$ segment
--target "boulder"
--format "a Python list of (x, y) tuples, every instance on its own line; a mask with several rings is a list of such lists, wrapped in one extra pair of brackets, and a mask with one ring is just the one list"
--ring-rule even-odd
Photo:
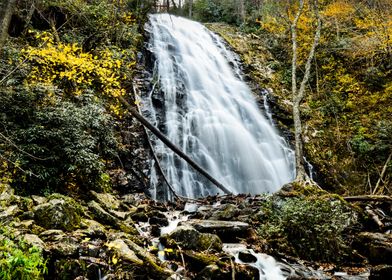
[(358, 235), (355, 245), (358, 249), (358, 251), (367, 257), (370, 263), (375, 264), (387, 264), (392, 265), (392, 234), (387, 234), (368, 232), (363, 232)]
[(235, 242), (242, 238), (246, 238), (248, 236), (250, 227), (247, 223), (236, 221), (229, 221), (209, 220), (205, 220), (194, 219), (181, 223), (181, 225), (189, 225), (193, 227), (200, 232), (205, 233), (210, 233), (218, 235), (223, 242)]
[(43, 241), (48, 242), (53, 242), (62, 240), (66, 235), (65, 234), (62, 230), (47, 230), (39, 234), (39, 236)]
[(201, 251), (208, 250), (212, 250), (221, 251), (223, 246), (222, 242), (218, 236), (214, 234), (208, 233), (202, 233), (197, 230), (189, 225), (181, 226), (176, 228), (173, 232), (169, 234), (169, 239), (173, 240), (180, 246), (184, 249), (196, 250)]
[(56, 258), (76, 257), (78, 256), (79, 246), (78, 242), (72, 238), (66, 237), (59, 241), (48, 244), (48, 248), (55, 257)]
[(46, 248), (45, 244), (37, 235), (33, 234), (26, 234), (22, 236), (22, 240), (27, 244), (31, 246), (33, 246), (41, 250), (42, 251)]
[(11, 201), (14, 195), (14, 189), (10, 186), (7, 184), (0, 183), (0, 200), (2, 203), (2, 205), (8, 206), (10, 201)]
[(100, 222), (109, 225), (115, 225), (118, 221), (119, 220), (102, 208), (100, 204), (99, 204), (95, 201), (91, 201), (88, 203), (88, 207), (89, 209), (92, 213), (94, 218)]
[(212, 216), (208, 219), (215, 220), (231, 220), (239, 214), (240, 212), (237, 206), (232, 204), (224, 204), (220, 206), (220, 207), (217, 211), (213, 212)]
[(5, 211), (0, 212), (0, 223), (8, 223), (14, 219), (17, 215), (21, 213), (21, 211), (17, 205), (12, 205), (8, 207), (4, 210)]
[(66, 231), (71, 231), (78, 227), (80, 223), (81, 219), (80, 212), (81, 212), (80, 207), (74, 200), (68, 197), (51, 198), (48, 202), (34, 207), (34, 219), (36, 220), (37, 224), (47, 229), (60, 229)]
[(81, 223), (82, 230), (79, 230), (81, 234), (90, 237), (104, 237), (106, 234), (106, 230), (104, 226), (98, 222), (94, 220), (87, 219), (83, 219)]
[(36, 206), (37, 205), (43, 204), (48, 202), (48, 199), (45, 197), (34, 195), (32, 195), (31, 198)]
[(105, 245), (111, 250), (112, 250), (115, 256), (114, 258), (116, 257), (124, 261), (130, 262), (135, 264), (138, 265), (143, 265), (143, 261), (139, 259), (136, 255), (134, 251), (131, 250), (125, 242), (121, 239), (117, 239), (109, 242)]
[(116, 197), (111, 194), (107, 193), (99, 193), (92, 191), (91, 192), (91, 193), (96, 201), (105, 209), (108, 210), (113, 210), (117, 211), (120, 209), (121, 203)]
[(392, 273), (392, 266), (390, 265), (379, 265), (374, 267), (373, 267), (370, 272), (369, 280), (386, 280), (391, 279)]
[(257, 257), (252, 254), (251, 252), (247, 251), (240, 251), (238, 255), (238, 257), (242, 262), (249, 263), (255, 263), (257, 261)]
[(192, 250), (185, 250), (183, 253), (184, 260), (187, 265), (187, 267), (189, 267), (193, 270), (197, 271), (201, 271), (204, 268), (209, 265), (212, 265), (219, 261), (219, 257), (214, 254), (209, 254), (201, 252), (196, 252)]

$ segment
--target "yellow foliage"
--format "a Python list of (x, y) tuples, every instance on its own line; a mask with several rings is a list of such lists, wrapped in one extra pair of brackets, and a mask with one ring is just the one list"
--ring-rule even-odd
[(344, 1), (340, 0), (340, 1), (330, 3), (330, 4), (325, 7), (321, 14), (325, 17), (329, 17), (334, 18), (340, 20), (345, 20), (352, 16), (352, 15), (355, 11), (355, 9), (352, 4), (351, 4), (346, 1)]
[[(36, 35), (36, 38), (44, 41), (44, 47), (29, 47), (23, 50), (23, 59), (26, 59), (31, 65), (31, 70), (26, 80), (27, 84), (38, 84), (55, 85), (66, 93), (75, 96), (82, 94), (87, 90), (93, 90), (107, 97), (116, 97), (124, 95), (126, 92), (121, 83), (128, 78), (121, 70), (122, 67), (132, 67), (135, 63), (132, 52), (126, 50), (110, 49), (97, 50), (93, 53), (83, 52), (82, 48), (76, 43), (72, 44), (62, 43), (54, 44), (52, 36), (48, 33), (44, 32)], [(120, 115), (121, 112), (119, 104), (109, 105), (115, 114)]]

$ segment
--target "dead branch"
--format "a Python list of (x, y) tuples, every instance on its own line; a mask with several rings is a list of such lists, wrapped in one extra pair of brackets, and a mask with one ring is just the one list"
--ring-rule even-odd
[(380, 185), (383, 180), (383, 178), (386, 172), (388, 165), (392, 158), (392, 152), (391, 152), (388, 157), (383, 167), (382, 171), (378, 180), (374, 189), (373, 190), (372, 194), (375, 194), (377, 189), (378, 189)]
[(388, 202), (392, 203), (392, 196), (382, 195), (363, 195), (359, 196), (351, 196), (343, 197), (343, 199), (350, 202), (354, 202), (359, 201), (359, 202), (363, 201), (378, 202)]

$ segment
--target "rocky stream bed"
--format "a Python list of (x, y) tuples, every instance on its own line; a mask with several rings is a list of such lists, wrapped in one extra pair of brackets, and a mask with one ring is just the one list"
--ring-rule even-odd
[(235, 196), (209, 197), (201, 200), (173, 203), (160, 203), (149, 199), (143, 194), (130, 194), (121, 196), (105, 193), (92, 192), (83, 200), (78, 200), (59, 194), (53, 194), (47, 197), (34, 196), (26, 197), (15, 195), (13, 189), (3, 185), (0, 197), (1, 204), (0, 223), (9, 230), (7, 237), (2, 233), (1, 238), (23, 239), (25, 243), (39, 247), (47, 261), (48, 272), (46, 279), (249, 279), (387, 279), (392, 273), (392, 235), (388, 232), (390, 219), (387, 215), (387, 207), (391, 208), (391, 202), (377, 203), (360, 203), (352, 207), (359, 215), (371, 206), (377, 213), (383, 213), (381, 229), (370, 217), (361, 224), (357, 223), (357, 231), (350, 238), (351, 257), (347, 261), (333, 262), (306, 261), (287, 254), (268, 240), (261, 238), (260, 231), (266, 212), (262, 210), (264, 205), (271, 202), (272, 197), (276, 203), (295, 196), (295, 192), (282, 191), (272, 196), (251, 196), (241, 195)]

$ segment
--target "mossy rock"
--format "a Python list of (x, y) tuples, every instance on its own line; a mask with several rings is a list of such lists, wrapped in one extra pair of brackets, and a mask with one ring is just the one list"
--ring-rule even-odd
[(221, 239), (217, 235), (208, 233), (202, 233), (190, 226), (179, 226), (170, 234), (168, 239), (174, 240), (178, 245), (185, 249), (196, 250), (201, 251), (210, 250), (221, 251), (223, 245)]
[(74, 200), (72, 198), (61, 195), (56, 194), (49, 197), (49, 201), (46, 203), (37, 206), (33, 208), (34, 213), (34, 217), (38, 225), (42, 226), (43, 228), (50, 229), (60, 229), (66, 231), (71, 231), (79, 227), (81, 220), (81, 206)]

